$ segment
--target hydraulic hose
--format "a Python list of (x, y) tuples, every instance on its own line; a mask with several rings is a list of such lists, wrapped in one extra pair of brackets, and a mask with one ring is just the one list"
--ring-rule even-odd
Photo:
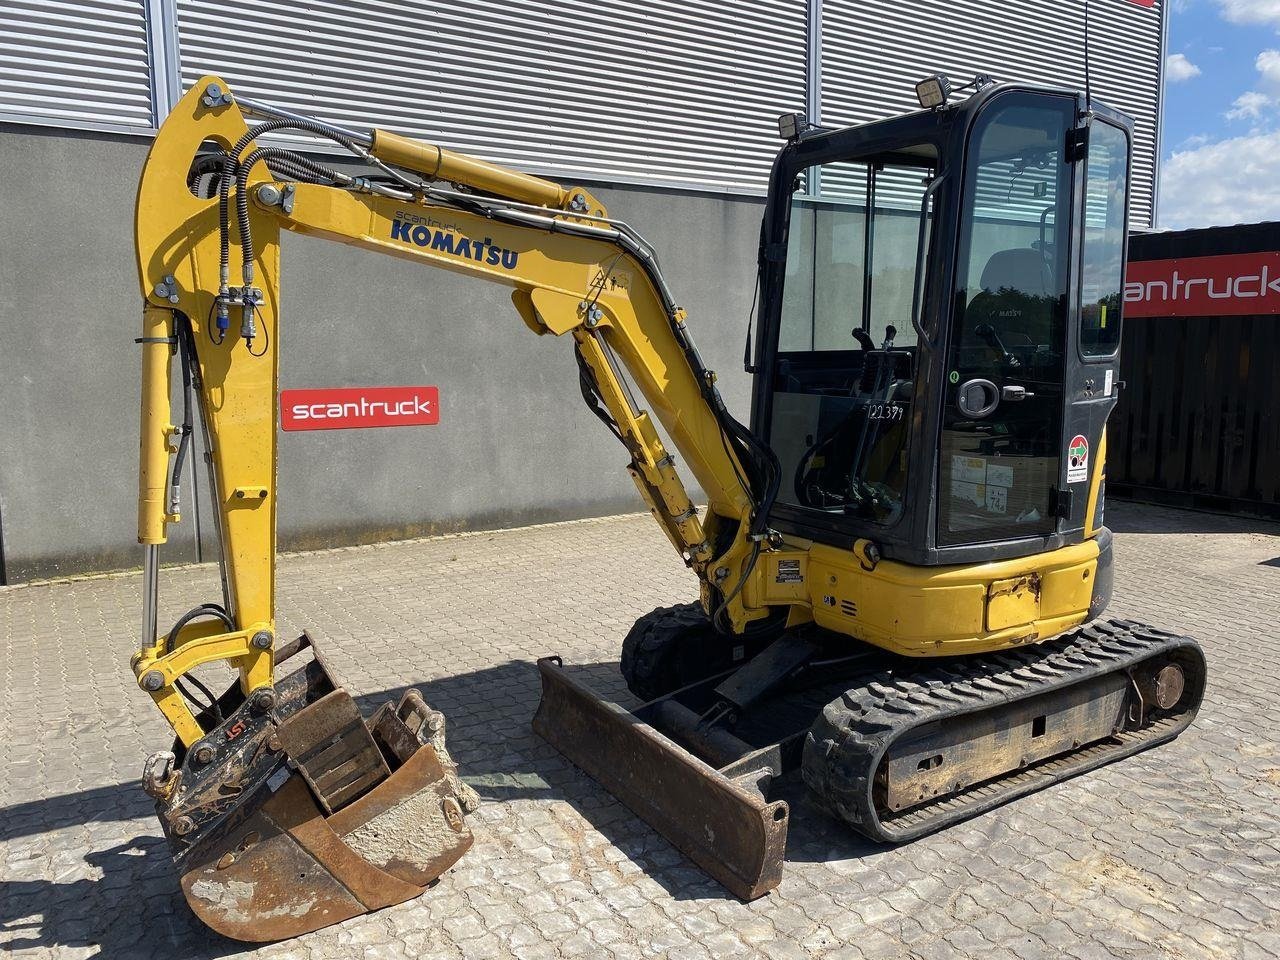
[(192, 391), (193, 387), (192, 364), (195, 356), (190, 341), (190, 327), (185, 317), (175, 317), (174, 331), (179, 354), (183, 385), (182, 393), (183, 401), (183, 416), (178, 447), (173, 464), (170, 482), (170, 497), (169, 512), (174, 515), (180, 513), (180, 491), (182, 471), (193, 434)]
[[(229, 191), (232, 178), (240, 185), (242, 172), (245, 179), (253, 164), (241, 163), (241, 154), (254, 140), (265, 134), (287, 129), (297, 130), (337, 142), (353, 154), (389, 173), (399, 182), (413, 190), (420, 189), (419, 185), (388, 167), (355, 142), (322, 123), (301, 119), (280, 119), (265, 122), (250, 130), (239, 139), (226, 154), (219, 186), (220, 264), (220, 277), (224, 291), (229, 283)], [(241, 238), (243, 261), (250, 274), (243, 282), (249, 286), (252, 282), (253, 247), (248, 222), (247, 202), (242, 187), (237, 195), (237, 209)]]

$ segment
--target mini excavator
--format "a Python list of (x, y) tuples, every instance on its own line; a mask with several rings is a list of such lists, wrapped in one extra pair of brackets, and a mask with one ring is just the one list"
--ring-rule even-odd
[[(571, 341), (586, 403), (624, 446), (639, 495), (700, 585), (700, 601), (652, 611), (622, 641), (621, 672), (642, 705), (630, 711), (597, 696), (553, 655), (538, 662), (543, 689), (534, 729), (740, 898), (757, 898), (780, 882), (789, 808), (769, 797), (772, 780), (798, 768), (819, 805), (875, 841), (906, 841), (1176, 736), (1193, 720), (1205, 687), (1205, 660), (1195, 641), (1136, 623), (1099, 619), (1113, 591), (1112, 536), (1103, 523), (1107, 417), (1116, 404), (1132, 121), (1075, 91), (977, 78), (963, 98), (939, 75), (917, 86), (920, 111), (844, 129), (813, 128), (799, 115), (783, 116), (759, 240), (758, 313), (743, 362), (754, 381), (749, 428), (731, 416), (648, 243), (583, 188), (561, 185), (380, 129), (351, 130), (233, 94), (216, 76), (196, 83), (161, 126), (141, 175), (135, 231), (143, 303), (139, 541), (144, 545), (142, 644), (132, 670), (177, 734), (173, 749), (152, 755), (143, 770), (191, 907), (214, 930), (245, 941), (285, 938), (417, 896), (465, 853), (473, 840), (465, 817), (477, 804), (446, 750), (444, 718), (413, 691), (364, 718), (308, 636), (277, 641), (274, 594), (281, 228), (504, 284), (528, 329)], [(158, 630), (158, 549), (181, 514), (179, 483), (197, 422), (204, 435), (222, 553), (222, 595)], [(194, 673), (214, 663), (237, 674), (218, 696)], [(677, 455), (707, 499), (699, 510), (677, 470)], [(315, 138), (328, 152), (297, 149), (297, 137)]]

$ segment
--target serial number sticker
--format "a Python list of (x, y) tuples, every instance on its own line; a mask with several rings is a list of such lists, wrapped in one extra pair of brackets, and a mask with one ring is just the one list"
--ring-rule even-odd
[(905, 404), (892, 402), (870, 404), (868, 408), (868, 417), (872, 420), (882, 420), (899, 421), (903, 419), (905, 414)]
[(795, 560), (784, 559), (779, 561), (778, 565), (776, 579), (776, 583), (780, 584), (803, 583), (803, 575), (800, 569), (800, 560)]

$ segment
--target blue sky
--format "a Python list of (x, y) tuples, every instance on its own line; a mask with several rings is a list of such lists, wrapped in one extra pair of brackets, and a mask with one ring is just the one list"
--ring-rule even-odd
[(1165, 0), (1171, 4), (1167, 52), (1159, 226), (1172, 228), (1280, 219), (1280, 0)]

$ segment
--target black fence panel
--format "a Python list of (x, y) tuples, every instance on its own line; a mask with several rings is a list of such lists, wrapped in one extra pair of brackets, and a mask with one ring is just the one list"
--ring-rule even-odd
[[(1197, 316), (1133, 316), (1126, 310), (1121, 359), (1122, 390), (1110, 423), (1108, 443), (1108, 494), (1188, 506), (1280, 517), (1280, 314)], [(1192, 258), (1280, 251), (1280, 223), (1134, 236), (1130, 246), (1130, 262), (1186, 260)]]

